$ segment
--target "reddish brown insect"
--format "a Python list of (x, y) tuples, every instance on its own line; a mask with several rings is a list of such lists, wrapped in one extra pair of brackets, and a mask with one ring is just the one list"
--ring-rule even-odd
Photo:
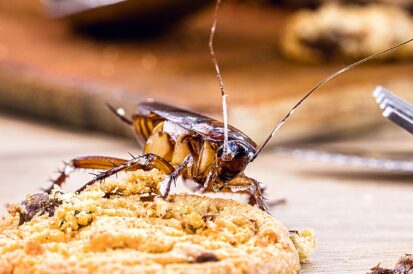
[[(130, 160), (109, 157), (95, 156), (89, 156), (76, 158), (70, 161), (53, 184), (61, 185), (73, 169), (94, 169), (105, 170), (77, 191), (80, 192), (89, 185), (122, 171), (128, 171), (140, 169), (147, 170), (157, 168), (169, 176), (161, 188), (161, 194), (165, 199), (170, 191), (171, 185), (180, 175), (195, 182), (199, 191), (221, 191), (240, 192), (249, 194), (249, 203), (266, 211), (266, 206), (263, 200), (263, 189), (258, 181), (245, 175), (244, 171), (248, 164), (258, 156), (269, 141), (302, 102), (321, 86), (328, 81), (346, 71), (370, 60), (378, 56), (412, 41), (412, 39), (361, 60), (334, 73), (324, 79), (308, 92), (273, 129), (265, 141), (260, 147), (244, 133), (228, 124), (227, 120), (226, 97), (223, 83), (213, 46), (213, 40), (217, 22), (217, 17), (220, 0), (218, 0), (216, 7), (209, 43), (211, 53), (222, 95), (224, 123), (215, 120), (204, 116), (164, 104), (151, 102), (142, 103), (137, 106), (137, 111), (130, 119), (126, 117), (123, 110), (108, 106), (120, 119), (133, 127), (137, 138), (144, 144), (143, 154)], [(46, 191), (51, 192), (52, 187)]]

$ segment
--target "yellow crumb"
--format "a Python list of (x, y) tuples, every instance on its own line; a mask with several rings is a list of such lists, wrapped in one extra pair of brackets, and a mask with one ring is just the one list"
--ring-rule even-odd
[(296, 233), (290, 233), (290, 238), (298, 251), (300, 262), (306, 262), (309, 260), (317, 245), (317, 242), (315, 237), (314, 230), (310, 228), (306, 228)]

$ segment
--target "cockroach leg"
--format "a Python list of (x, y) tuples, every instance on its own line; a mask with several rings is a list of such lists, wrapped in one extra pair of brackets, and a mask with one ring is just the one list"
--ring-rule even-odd
[(147, 171), (155, 168), (169, 175), (173, 173), (175, 170), (168, 162), (161, 157), (151, 153), (147, 153), (149, 154), (144, 154), (140, 156), (136, 156), (135, 158), (128, 161), (125, 160), (121, 163), (115, 167), (111, 166), (110, 168), (106, 168), (107, 170), (100, 173), (92, 180), (87, 183), (76, 191), (78, 193), (84, 190), (88, 186), (93, 184), (96, 182), (101, 181), (105, 179), (122, 171), (130, 171), (142, 169)]
[(129, 155), (134, 159), (136, 159), (136, 155), (135, 157), (132, 153), (128, 152)]
[(265, 211), (269, 211), (268, 210), (266, 203), (264, 202), (264, 198), (262, 193), (260, 183), (254, 179), (246, 177), (248, 179), (251, 181), (250, 196), (249, 200), (249, 204), (258, 206), (261, 209)]
[[(199, 193), (204, 193), (208, 187), (208, 186), (211, 181), (214, 182), (214, 178), (213, 180), (215, 173), (211, 171), (208, 174), (208, 175), (205, 181), (202, 186), (201, 186), (199, 190), (201, 192)], [(214, 189), (214, 184), (213, 187)]]
[(79, 169), (93, 169), (106, 170), (111, 169), (122, 163), (128, 161), (126, 160), (112, 157), (100, 156), (86, 156), (82, 157), (78, 157), (71, 160), (67, 163), (64, 163), (65, 165), (63, 169), (59, 171), (59, 175), (56, 179), (52, 180), (52, 185), (44, 190), (47, 193), (51, 193), (52, 189), (53, 189), (54, 185), (62, 186), (62, 185), (74, 170)]
[(160, 189), (162, 198), (166, 199), (169, 194), (172, 182), (174, 182), (175, 183), (177, 178), (182, 174), (185, 169), (189, 165), (193, 164), (193, 156), (191, 155), (187, 155), (189, 156), (186, 156), (182, 164), (180, 165), (172, 172), (167, 180), (168, 181), (163, 182)]
[(212, 185), (212, 188), (214, 192), (219, 192), (224, 190), (228, 184), (229, 183), (222, 183), (215, 181), (213, 181), (211, 185)]
[(259, 183), (260, 188), (261, 196), (264, 201), (264, 202), (267, 207), (267, 208), (271, 208), (280, 205), (284, 204), (288, 201), (284, 198), (282, 198), (274, 199), (270, 200), (265, 197), (266, 191), (266, 187)]
[(241, 175), (228, 183), (228, 187), (227, 188), (231, 189), (233, 192), (238, 191), (247, 192), (249, 195), (249, 204), (255, 206), (256, 206), (265, 211), (268, 211), (267, 207), (264, 201), (263, 193), (262, 192), (263, 188), (261, 187), (259, 182), (254, 179), (248, 177), (244, 175)]
[(265, 211), (268, 211), (266, 204), (265, 204), (261, 186), (260, 186), (259, 182), (255, 180), (244, 175), (241, 175), (236, 178), (228, 182), (223, 184), (224, 188), (220, 187), (223, 185), (218, 186), (216, 181), (214, 180), (206, 187), (205, 192), (215, 192), (219, 191), (236, 193), (235, 192), (249, 194), (249, 204), (256, 206)]

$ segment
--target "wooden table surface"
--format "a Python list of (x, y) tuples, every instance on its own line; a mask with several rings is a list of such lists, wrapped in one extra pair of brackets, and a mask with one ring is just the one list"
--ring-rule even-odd
[[(371, 267), (380, 262), (389, 265), (403, 254), (413, 252), (413, 176), (374, 172), (300, 161), (278, 156), (269, 151), (248, 168), (246, 173), (267, 183), (271, 198), (286, 197), (288, 203), (272, 210), (272, 214), (290, 228), (314, 227), (319, 242), (319, 246), (310, 263), (304, 264), (302, 273), (364, 273)], [(46, 181), (56, 168), (62, 166), (61, 161), (77, 156), (92, 154), (99, 154), (128, 157), (127, 152), (140, 153), (133, 141), (104, 136), (94, 132), (79, 132), (1, 114), (0, 120), (0, 202), (4, 206), (8, 202), (23, 199), (26, 193), (35, 192), (39, 187), (47, 185)], [(389, 140), (396, 140), (399, 147), (413, 152), (413, 140), (410, 135), (395, 129), (384, 137), (386, 146), (390, 145)], [(67, 189), (74, 189), (76, 185), (80, 185), (87, 173), (82, 173), (74, 176)], [(377, 143), (377, 137), (373, 134), (366, 139), (351, 143), (358, 144)], [(2, 206), (1, 213), (6, 212)]]

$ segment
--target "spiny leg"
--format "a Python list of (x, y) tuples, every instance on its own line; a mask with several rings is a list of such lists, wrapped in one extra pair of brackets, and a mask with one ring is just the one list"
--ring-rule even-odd
[(178, 166), (170, 175), (168, 179), (168, 181), (164, 182), (161, 186), (161, 195), (165, 200), (169, 194), (172, 182), (174, 182), (175, 183), (177, 178), (181, 175), (184, 170), (188, 165), (193, 163), (193, 159), (192, 155), (187, 155), (181, 165)]
[[(204, 191), (211, 192), (215, 192), (219, 191), (236, 193), (235, 192), (245, 193), (249, 195), (249, 204), (256, 206), (265, 211), (268, 211), (267, 207), (264, 201), (264, 198), (262, 193), (262, 189), (260, 186), (259, 182), (255, 180), (244, 175), (241, 175), (227, 183), (221, 184), (218, 186), (215, 181), (212, 181)], [(221, 187), (224, 185), (224, 188)]]
[(128, 161), (126, 160), (112, 157), (100, 156), (86, 156), (82, 157), (78, 157), (71, 160), (65, 164), (64, 168), (60, 171), (59, 175), (56, 179), (52, 180), (52, 185), (43, 191), (47, 193), (51, 193), (52, 189), (53, 189), (54, 185), (62, 186), (62, 185), (74, 170), (81, 169), (92, 169), (107, 170), (117, 166), (124, 162)]
[(206, 177), (204, 182), (199, 188), (200, 193), (203, 193), (209, 188), (207, 187), (211, 184), (209, 183), (212, 182), (212, 188), (213, 188), (215, 192), (216, 190), (214, 182), (216, 177), (216, 173), (215, 169), (213, 169), (209, 171), (207, 177)]
[[(267, 208), (271, 208), (276, 206), (281, 205), (286, 203), (286, 199), (284, 198), (272, 199), (270, 200), (266, 198), (266, 186), (259, 182), (257, 182), (259, 187), (259, 192), (261, 192), (261, 195), (262, 199), (267, 207)], [(252, 180), (254, 180), (255, 179), (249, 178)], [(251, 205), (251, 202), (250, 203)]]
[(161, 157), (152, 153), (144, 154), (143, 155), (137, 156), (131, 160), (121, 163), (115, 167), (112, 166), (112, 168), (106, 171), (100, 173), (92, 180), (87, 183), (76, 191), (78, 193), (84, 190), (88, 186), (118, 173), (122, 171), (131, 171), (140, 169), (148, 171), (154, 168), (158, 169), (166, 174), (171, 175), (175, 170), (170, 164)]
[(242, 175), (229, 182), (228, 186), (231, 190), (235, 187), (237, 186), (233, 184), (241, 180), (243, 185), (248, 184), (249, 184), (248, 190), (249, 192), (249, 204), (254, 206), (258, 206), (261, 210), (268, 211), (267, 205), (264, 201), (263, 192), (263, 188), (261, 187), (259, 182), (254, 179), (248, 177), (244, 175)]
[(249, 204), (254, 205), (258, 205), (262, 210), (263, 208), (259, 205), (262, 204), (266, 209), (271, 208), (286, 203), (286, 199), (283, 198), (268, 200), (265, 197), (265, 192), (266, 188), (259, 182), (252, 178), (250, 178), (244, 175), (242, 175), (235, 179), (229, 183), (230, 187), (233, 183), (234, 180), (237, 181), (241, 180), (245, 182), (251, 182), (252, 188), (250, 188), (250, 193)]

